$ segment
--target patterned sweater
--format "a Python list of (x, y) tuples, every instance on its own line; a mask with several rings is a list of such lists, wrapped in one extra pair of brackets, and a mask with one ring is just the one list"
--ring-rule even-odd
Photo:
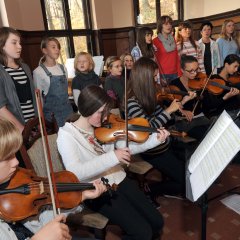
[(157, 128), (164, 127), (165, 125), (171, 118), (170, 114), (168, 113), (162, 108), (158, 105), (157, 105), (154, 113), (150, 115), (146, 114), (143, 108), (142, 107), (135, 98), (131, 98), (129, 99), (128, 100), (128, 117), (131, 118), (139, 117), (144, 118), (148, 120), (151, 127)]
[(181, 50), (181, 44), (179, 41), (177, 44), (178, 53), (180, 57), (184, 54), (194, 56), (196, 58), (197, 58), (199, 66), (199, 71), (205, 73), (205, 70), (203, 57), (202, 52), (199, 46), (199, 44), (196, 40), (197, 50), (196, 52), (196, 50), (193, 46), (190, 41), (186, 42), (183, 42), (183, 47)]

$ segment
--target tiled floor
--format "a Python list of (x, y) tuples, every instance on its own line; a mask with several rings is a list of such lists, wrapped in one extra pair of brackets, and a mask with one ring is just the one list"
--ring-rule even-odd
[[(161, 205), (160, 211), (165, 220), (165, 224), (161, 240), (201, 240), (201, 210), (197, 203), (193, 203), (187, 200), (181, 200), (173, 198), (159, 197), (158, 200)], [(208, 203), (207, 222), (207, 240), (240, 240), (240, 215), (228, 208), (219, 201), (226, 196), (224, 196)], [(240, 164), (236, 165), (233, 164), (227, 167), (219, 178), (210, 188), (208, 192), (209, 199), (233, 187), (240, 185)], [(121, 231), (119, 227), (110, 225), (107, 228), (106, 240), (121, 240)], [(239, 191), (240, 193), (240, 186)]]
[[(181, 200), (172, 198), (160, 197), (157, 199), (161, 205), (160, 211), (164, 217), (165, 223), (162, 240), (201, 240), (201, 209), (198, 205), (187, 200)], [(221, 203), (220, 201), (223, 197), (210, 202), (208, 206), (207, 219), (207, 240), (240, 240), (240, 215), (231, 210)], [(210, 198), (240, 184), (240, 164), (237, 165), (232, 165), (225, 169), (223, 173), (214, 185), (209, 189), (208, 194)], [(109, 226), (106, 240), (117, 240), (121, 239), (119, 235), (120, 231), (117, 227)], [(240, 186), (239, 191), (240, 193)]]

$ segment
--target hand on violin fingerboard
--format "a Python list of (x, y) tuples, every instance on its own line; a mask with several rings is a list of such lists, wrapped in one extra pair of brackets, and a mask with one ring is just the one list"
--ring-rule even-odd
[(130, 150), (129, 148), (120, 148), (122, 149), (118, 149), (114, 150), (115, 154), (117, 157), (119, 161), (120, 162), (121, 162), (128, 165), (131, 159)]
[(169, 138), (170, 132), (163, 128), (159, 129), (158, 128), (157, 139), (158, 139), (160, 143), (164, 143), (166, 140), (168, 136)]
[(226, 100), (234, 96), (239, 94), (239, 90), (236, 88), (231, 88), (231, 90), (227, 93), (224, 95), (223, 100)]
[(175, 101), (174, 99), (171, 104), (168, 108), (167, 107), (165, 111), (166, 111), (170, 114), (177, 111), (177, 110), (181, 110), (182, 109), (182, 105), (179, 101), (175, 99)]
[(86, 200), (87, 199), (94, 199), (100, 196), (102, 193), (107, 191), (107, 189), (106, 185), (104, 185), (102, 181), (100, 179), (95, 181), (94, 180), (93, 184), (95, 188), (96, 189), (90, 190), (86, 190), (82, 192), (82, 201)]

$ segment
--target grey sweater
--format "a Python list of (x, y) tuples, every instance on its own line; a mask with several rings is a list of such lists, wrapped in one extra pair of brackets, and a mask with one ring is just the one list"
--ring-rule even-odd
[[(24, 125), (25, 125), (25, 121), (22, 112), (19, 100), (15, 86), (13, 81), (11, 77), (5, 70), (1, 64), (0, 65), (0, 108), (4, 107), (4, 106), (15, 116), (18, 121)], [(37, 115), (35, 98), (33, 81), (32, 76), (30, 69), (27, 64), (21, 63), (21, 66), (26, 73), (30, 81), (30, 85), (32, 94), (33, 103), (35, 111), (35, 115)]]

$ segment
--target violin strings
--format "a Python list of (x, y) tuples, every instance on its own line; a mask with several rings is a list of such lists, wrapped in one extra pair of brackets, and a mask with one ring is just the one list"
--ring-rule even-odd
[[(94, 188), (94, 185), (90, 183), (57, 183), (57, 188), (59, 191), (64, 190), (69, 190), (69, 188), (71, 188), (70, 190), (82, 190), (92, 188)], [(36, 190), (40, 190), (41, 189), (41, 185), (40, 182), (38, 183), (29, 183), (28, 186), (32, 191)], [(48, 183), (43, 183), (43, 189), (47, 191), (51, 188), (50, 187)]]

